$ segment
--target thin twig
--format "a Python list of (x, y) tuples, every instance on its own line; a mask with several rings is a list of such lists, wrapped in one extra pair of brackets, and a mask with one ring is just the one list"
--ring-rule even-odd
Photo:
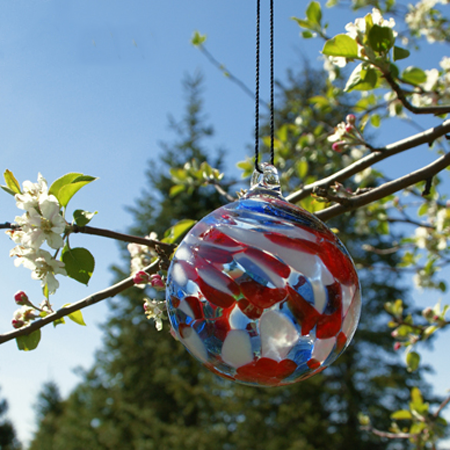
[(361, 429), (362, 430), (370, 432), (380, 437), (391, 439), (407, 439), (414, 438), (418, 436), (418, 434), (404, 433), (397, 433), (385, 432), (374, 428), (370, 426), (362, 426)]
[(437, 418), (440, 414), (443, 409), (449, 404), (450, 400), (450, 396), (448, 396), (439, 406), (438, 408), (433, 415), (434, 418)]
[[(25, 327), (17, 329), (11, 331), (0, 335), (0, 344), (7, 342), (20, 336), (27, 335), (65, 316), (106, 299), (113, 297), (131, 287), (135, 284), (132, 277), (128, 277), (118, 283), (103, 290), (93, 294), (68, 306), (63, 307), (41, 319), (38, 319)], [(149, 274), (156, 273), (160, 267), (160, 260), (157, 260), (143, 270)]]
[(344, 213), (356, 209), (383, 198), (417, 183), (425, 180), (430, 177), (435, 175), (450, 165), (450, 153), (447, 153), (430, 164), (414, 172), (384, 184), (367, 192), (348, 199), (348, 205), (337, 204), (316, 213), (314, 214), (320, 219), (325, 221)]
[[(225, 68), (225, 66), (218, 61), (203, 45), (198, 45), (199, 50), (204, 54), (207, 59), (227, 77), (234, 83), (240, 87), (249, 97), (255, 100), (255, 94), (243, 81), (238, 78)], [(260, 97), (258, 99), (260, 105), (264, 106), (265, 108), (269, 109), (269, 103), (265, 101)]]
[(450, 113), (450, 106), (441, 106), (419, 107), (413, 106), (408, 100), (405, 95), (405, 92), (401, 88), (396, 82), (390, 73), (383, 73), (383, 76), (394, 91), (402, 104), (406, 109), (415, 114), (430, 114), (439, 115), (446, 114)]
[(177, 245), (164, 243), (160, 241), (144, 238), (137, 236), (116, 232), (110, 230), (88, 226), (84, 226), (72, 225), (70, 230), (74, 233), (81, 233), (85, 234), (101, 236), (121, 241), (140, 244), (146, 246), (150, 248), (155, 249), (159, 248), (166, 254), (170, 255), (176, 246)]
[(388, 158), (394, 155), (426, 143), (430, 143), (450, 132), (450, 120), (446, 120), (440, 125), (429, 129), (425, 131), (375, 150), (375, 151), (343, 169), (328, 177), (305, 186), (301, 189), (291, 194), (287, 198), (288, 201), (295, 203), (307, 197), (312, 193), (314, 188), (319, 187), (325, 188), (332, 184), (336, 181), (341, 182), (360, 172), (378, 162)]
[(227, 201), (232, 202), (236, 201), (237, 199), (231, 195), (218, 183), (213, 181), (209, 181), (208, 184), (212, 185), (220, 195), (224, 196), (227, 200)]

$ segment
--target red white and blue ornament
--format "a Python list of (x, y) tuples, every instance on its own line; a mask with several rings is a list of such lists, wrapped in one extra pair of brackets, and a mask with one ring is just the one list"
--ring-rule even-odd
[(272, 165), (264, 164), (264, 174), (255, 173), (252, 187), (244, 197), (216, 210), (197, 223), (180, 244), (172, 260), (167, 279), (167, 309), (171, 325), (177, 337), (194, 357), (216, 374), (251, 386), (276, 386), (290, 384), (307, 378), (321, 371), (338, 358), (348, 345), (356, 329), (361, 310), (360, 289), (357, 273), (348, 252), (339, 240), (323, 223), (310, 213), (288, 202), (281, 196), (277, 171)]

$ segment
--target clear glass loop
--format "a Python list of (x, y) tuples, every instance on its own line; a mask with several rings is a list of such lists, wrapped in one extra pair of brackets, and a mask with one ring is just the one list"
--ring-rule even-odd
[(264, 173), (261, 173), (256, 170), (253, 173), (251, 181), (251, 187), (249, 193), (255, 190), (259, 190), (270, 191), (278, 195), (281, 195), (281, 190), (280, 181), (277, 169), (272, 165), (268, 163), (263, 163), (259, 165)]

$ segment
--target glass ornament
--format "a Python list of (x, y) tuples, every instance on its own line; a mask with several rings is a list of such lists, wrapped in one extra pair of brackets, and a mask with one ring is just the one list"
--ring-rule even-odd
[(167, 277), (167, 308), (171, 326), (176, 336), (193, 356), (212, 372), (240, 383), (255, 386), (274, 386), (287, 385), (307, 378), (321, 371), (333, 362), (345, 350), (353, 336), (359, 320), (361, 305), (359, 280), (353, 263), (346, 249), (335, 235), (318, 219), (310, 213), (288, 202), (282, 197), (277, 171), (273, 166), (263, 163), (264, 174), (255, 171), (251, 188), (245, 196), (216, 210), (197, 223), (179, 245), (172, 260)]

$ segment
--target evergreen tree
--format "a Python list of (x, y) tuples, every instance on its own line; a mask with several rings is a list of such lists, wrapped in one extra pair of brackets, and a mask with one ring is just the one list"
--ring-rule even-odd
[(59, 418), (63, 412), (63, 401), (60, 394), (58, 386), (53, 382), (48, 382), (43, 387), (38, 396), (38, 400), (35, 407), (37, 415), (38, 425), (38, 429), (30, 445), (29, 450), (35, 450), (42, 449), (51, 450), (55, 448), (54, 441), (54, 437), (57, 435)]
[[(213, 375), (203, 368), (165, 331), (158, 333), (142, 314), (142, 293), (135, 288), (119, 299), (111, 301), (111, 317), (105, 325), (105, 343), (95, 365), (65, 403), (63, 413), (57, 423), (54, 449), (200, 449), (219, 448), (227, 450), (256, 449), (272, 450), (366, 449), (371, 450), (386, 449), (386, 444), (359, 431), (357, 416), (360, 411), (368, 411), (384, 425), (389, 423), (388, 410), (399, 406), (409, 395), (406, 372), (393, 353), (391, 338), (385, 324), (383, 305), (387, 298), (405, 297), (404, 291), (395, 279), (387, 280), (384, 271), (397, 263), (396, 256), (364, 252), (363, 245), (388, 246), (391, 238), (366, 230), (354, 230), (354, 215), (333, 222), (357, 263), (363, 267), (360, 272), (364, 307), (361, 325), (352, 345), (343, 356), (322, 374), (292, 386), (268, 389), (260, 389), (234, 384)], [(155, 230), (159, 235), (177, 220), (188, 218), (199, 219), (222, 204), (223, 200), (212, 187), (195, 187), (174, 197), (169, 196), (173, 183), (169, 168), (181, 167), (192, 158), (208, 162), (210, 152), (203, 145), (204, 138), (212, 135), (212, 128), (205, 126), (201, 105), (201, 79), (195, 76), (185, 81), (188, 97), (186, 114), (180, 123), (171, 122), (178, 138), (173, 145), (165, 145), (160, 167), (152, 161), (147, 175), (149, 184), (133, 211), (136, 221), (133, 231), (143, 235)], [(299, 175), (309, 180), (323, 176), (337, 166), (337, 155), (329, 150), (323, 139), (326, 124), (334, 124), (344, 113), (341, 106), (323, 112), (310, 106), (309, 98), (325, 94), (328, 88), (322, 73), (307, 69), (298, 78), (291, 75), (286, 87), (281, 87), (280, 105), (277, 111), (277, 164), (282, 170), (285, 190), (300, 185)], [(300, 116), (303, 132), (291, 126)], [(302, 202), (309, 208), (319, 207), (309, 199)], [(220, 163), (220, 157), (210, 164)]]
[(16, 433), (13, 424), (5, 417), (7, 413), (8, 409), (8, 404), (5, 399), (1, 399), (0, 402), (0, 450), (19, 450), (21, 447), (16, 437)]

